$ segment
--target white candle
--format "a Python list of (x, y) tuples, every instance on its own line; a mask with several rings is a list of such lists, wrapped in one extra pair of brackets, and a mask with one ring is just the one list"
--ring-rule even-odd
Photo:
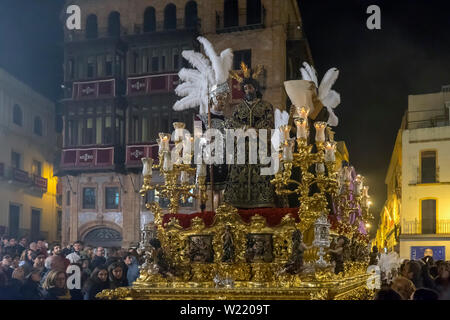
[(293, 153), (294, 141), (292, 140), (290, 140), (286, 142), (288, 143), (283, 144), (283, 160), (286, 161), (293, 161)]
[(357, 195), (360, 195), (362, 191), (363, 185), (363, 177), (360, 176), (362, 175), (357, 175), (356, 179), (355, 180), (355, 191)]
[(308, 134), (307, 121), (304, 119), (296, 119), (295, 122), (297, 130), (297, 139), (300, 139), (307, 140), (308, 136)]
[(325, 122), (322, 122), (318, 121), (320, 122), (315, 122), (314, 125), (316, 130), (315, 141), (318, 142), (325, 142), (325, 130), (326, 126), (327, 126)]
[(165, 152), (163, 164), (163, 171), (171, 171), (173, 168), (173, 164), (171, 160), (171, 157), (169, 152)]
[(309, 108), (304, 106), (294, 106), (295, 109), (293, 117), (295, 119), (302, 119), (307, 120), (309, 112), (310, 112)]
[(169, 142), (171, 137), (171, 134), (165, 133), (159, 133), (160, 141), (160, 152), (168, 151), (170, 150), (169, 146)]
[(142, 173), (144, 177), (150, 177), (152, 176), (152, 172), (153, 160), (152, 158), (147, 158), (145, 157), (141, 159), (141, 160), (143, 164), (143, 168)]
[(317, 163), (316, 166), (316, 172), (319, 173), (324, 173), (325, 171), (325, 167), (323, 163)]
[(281, 125), (279, 129), (283, 136), (283, 142), (287, 142), (289, 140), (290, 136), (290, 132), (291, 126), (289, 125)]
[(336, 143), (334, 142), (327, 142), (325, 146), (325, 161), (328, 162), (333, 162), (335, 161), (335, 157)]
[(205, 177), (207, 173), (206, 170), (206, 165), (204, 164), (198, 164), (197, 167), (196, 175), (199, 177)]
[(184, 171), (181, 171), (180, 180), (181, 184), (185, 184), (189, 182), (189, 176), (188, 172)]

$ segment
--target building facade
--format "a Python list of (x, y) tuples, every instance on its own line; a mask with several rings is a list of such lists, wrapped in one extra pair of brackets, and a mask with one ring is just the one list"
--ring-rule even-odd
[(57, 177), (54, 177), (53, 164), (57, 151), (56, 145), (57, 139), (55, 128), (55, 105), (23, 83), (19, 81), (2, 69), (0, 69), (0, 138), (2, 151), (0, 153), (0, 234), (6, 234), (12, 237), (20, 237), (25, 236), (33, 242), (40, 238), (44, 238), (51, 242), (56, 241), (60, 238), (61, 226), (61, 209), (58, 203), (59, 199), (57, 192)]
[[(117, 246), (129, 246), (139, 242), (141, 227), (152, 219), (152, 215), (144, 208), (144, 199), (138, 194), (141, 183), (141, 158), (146, 156), (156, 158), (158, 132), (172, 132), (172, 123), (176, 121), (185, 122), (188, 130), (192, 130), (195, 111), (173, 112), (172, 107), (177, 98), (173, 91), (178, 82), (177, 72), (188, 63), (181, 56), (182, 51), (188, 49), (198, 50), (200, 46), (196, 39), (199, 34), (207, 37), (219, 51), (229, 47), (234, 50), (234, 66), (237, 70), (242, 60), (249, 66), (265, 65), (264, 98), (276, 106), (284, 108), (286, 101), (283, 86), (284, 80), (300, 78), (299, 67), (303, 61), (311, 61), (307, 43), (302, 33), (300, 15), (296, 0), (204, 0), (200, 1), (176, 0), (172, 1), (154, 0), (104, 0), (100, 1), (76, 0), (66, 3), (80, 5), (83, 30), (65, 31), (64, 98), (61, 102), (64, 126), (64, 136), (58, 173), (63, 188), (62, 243), (66, 244), (76, 240), (83, 240), (90, 245)], [(198, 205), (191, 199), (181, 205), (181, 212), (198, 211)], [(232, 83), (234, 101), (241, 97), (238, 83)], [(146, 198), (158, 200), (164, 208), (168, 205), (152, 192)], [(161, 178), (155, 174), (155, 184)]]
[[(446, 164), (450, 163), (450, 123), (449, 118), (450, 96), (450, 86), (444, 86), (440, 92), (420, 95), (409, 95), (408, 100), (408, 110), (405, 116), (404, 123), (399, 133), (402, 139), (395, 144), (401, 146), (401, 151), (394, 151), (398, 160), (390, 163), (399, 173), (399, 183), (393, 188), (388, 188), (388, 199), (399, 199), (395, 194), (399, 188), (400, 200), (397, 205), (399, 215), (392, 213), (394, 220), (394, 225), (400, 225), (399, 241), (401, 258), (412, 259), (422, 258), (424, 249), (429, 248), (433, 250), (435, 259), (443, 259), (448, 260), (450, 256), (450, 167)], [(382, 219), (380, 228), (389, 229)]]

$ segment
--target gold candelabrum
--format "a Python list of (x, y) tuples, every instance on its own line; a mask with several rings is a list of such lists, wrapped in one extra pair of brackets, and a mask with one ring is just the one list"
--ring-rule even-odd
[[(171, 151), (169, 143), (172, 134), (164, 133), (159, 133), (159, 139), (157, 139), (159, 149), (158, 153), (159, 159), (159, 164), (153, 164), (153, 159), (149, 158), (142, 158), (143, 168), (143, 184), (140, 192), (143, 197), (150, 190), (158, 190), (159, 196), (169, 200), (169, 214), (177, 214), (180, 204), (180, 200), (184, 202), (191, 197), (197, 199), (202, 203), (205, 203), (207, 199), (206, 188), (206, 165), (200, 164), (195, 168), (191, 167), (193, 138), (184, 134), (185, 124), (181, 122), (175, 122), (173, 124), (175, 131), (174, 138), (175, 146)], [(156, 225), (162, 224), (161, 209), (157, 202), (146, 203), (147, 209), (150, 209), (155, 215), (154, 221)], [(152, 169), (159, 170), (164, 179), (163, 184), (152, 184)], [(195, 175), (195, 183), (190, 182)]]
[[(326, 194), (336, 195), (338, 188), (337, 172), (335, 168), (335, 161), (336, 143), (334, 140), (333, 134), (325, 122), (315, 122), (314, 126), (316, 130), (315, 140), (316, 152), (312, 152), (314, 146), (308, 143), (309, 132), (308, 121), (309, 108), (305, 107), (299, 107), (295, 106), (295, 111), (293, 115), (296, 131), (296, 138), (290, 138), (291, 125), (282, 125), (280, 129), (283, 139), (279, 149), (280, 165), (280, 169), (271, 182), (274, 185), (276, 194), (282, 196), (293, 194), (297, 194), (300, 205), (299, 207), (300, 227), (302, 232), (308, 230), (312, 225), (321, 215), (329, 213), (328, 202)], [(300, 177), (296, 181), (292, 175), (293, 168), (299, 168), (300, 172)], [(313, 185), (317, 186), (317, 191), (310, 195)], [(328, 131), (328, 142), (326, 138), (326, 131)], [(293, 151), (296, 143), (296, 152)], [(316, 167), (311, 171), (312, 166)]]
[(352, 229), (350, 236), (356, 232), (357, 232), (361, 222), (366, 223), (373, 219), (370, 209), (371, 202), (368, 192), (368, 186), (364, 186), (364, 177), (358, 174), (353, 180), (353, 168), (349, 166), (346, 166), (341, 169), (339, 180), (340, 184), (339, 192), (335, 197), (335, 202), (338, 213), (346, 224), (350, 225)]

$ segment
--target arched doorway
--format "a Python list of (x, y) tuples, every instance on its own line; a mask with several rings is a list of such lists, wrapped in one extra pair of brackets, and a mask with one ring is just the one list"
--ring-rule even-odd
[(100, 227), (94, 229), (90, 231), (85, 235), (83, 240), (85, 245), (96, 247), (101, 246), (106, 248), (117, 247), (121, 248), (122, 244), (122, 236), (120, 232), (111, 228), (104, 227)]

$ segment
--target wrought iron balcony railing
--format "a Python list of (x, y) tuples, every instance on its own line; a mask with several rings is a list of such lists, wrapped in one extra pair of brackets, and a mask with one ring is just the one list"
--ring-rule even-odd
[(402, 226), (402, 234), (407, 234), (411, 235), (418, 234), (450, 234), (450, 220), (437, 220), (435, 228), (424, 228), (419, 220), (415, 219), (416, 220), (404, 220)]

